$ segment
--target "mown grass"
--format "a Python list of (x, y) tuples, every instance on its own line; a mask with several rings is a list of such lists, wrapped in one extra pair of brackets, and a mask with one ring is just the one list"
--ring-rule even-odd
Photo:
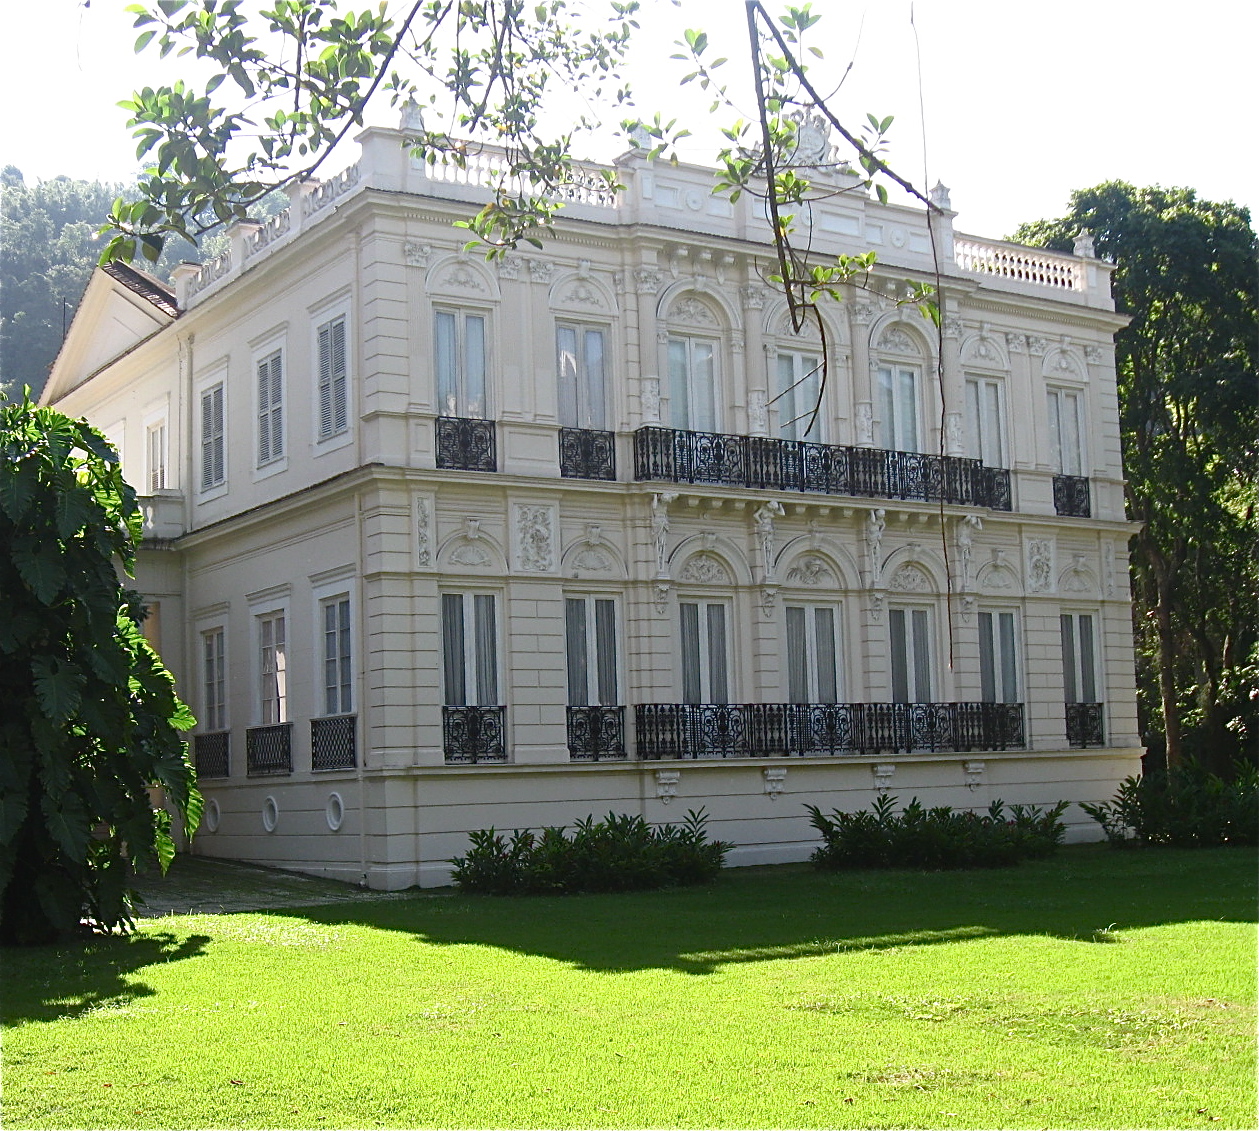
[(1239, 849), (1112, 852), (1089, 846), (1010, 871), (926, 875), (910, 872), (817, 874), (803, 866), (731, 871), (710, 888), (613, 896), (502, 899), (451, 895), (257, 914), (180, 916), (146, 922), (137, 936), (5, 955), (5, 1127), (457, 1127), (1250, 1128), (1255, 1126), (1255, 853)]

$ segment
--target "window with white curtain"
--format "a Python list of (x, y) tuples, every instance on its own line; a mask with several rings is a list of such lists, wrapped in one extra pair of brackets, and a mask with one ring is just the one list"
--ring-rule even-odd
[(919, 398), (919, 370), (915, 367), (899, 364), (879, 365), (877, 372), (879, 423), (879, 445), (882, 449), (911, 452), (921, 452), (921, 442)]
[(352, 710), (352, 652), (350, 602), (348, 595), (341, 595), (320, 602), (323, 670), (323, 711), (325, 715), (349, 714)]
[(786, 604), (785, 609), (787, 654), (788, 698), (791, 703), (835, 703), (841, 700), (842, 688), (839, 656), (839, 608), (829, 605), (804, 605)]
[[(818, 353), (779, 349), (776, 358), (776, 404), (778, 412), (780, 438), (823, 442), (823, 415), (819, 413), (814, 423), (813, 416), (821, 391), (821, 357)], [(805, 434), (812, 421), (814, 426)]]
[(204, 731), (213, 732), (227, 729), (226, 710), (225, 646), (225, 630), (219, 627), (202, 632), (202, 669), (203, 687), (201, 727)]
[(1094, 615), (1086, 613), (1060, 614), (1061, 643), (1064, 677), (1064, 698), (1066, 703), (1099, 703), (1096, 645)]
[(489, 417), (487, 403), (487, 349), (486, 320), (484, 315), (468, 311), (439, 309), (434, 311), (434, 360), (439, 414), (480, 420)]
[(346, 334), (346, 321), (344, 316), (339, 316), (320, 325), (317, 330), (317, 339), (319, 360), (318, 377), (319, 411), (319, 438), (323, 440), (345, 432), (348, 426), (348, 388)]
[(263, 725), (277, 724), (287, 721), (286, 617), (282, 611), (256, 616), (260, 720)]
[(717, 341), (710, 339), (686, 336), (670, 335), (667, 342), (671, 414), (673, 427), (683, 430), (717, 431), (719, 423), (717, 385)]
[(200, 436), (201, 456), (201, 471), (200, 484), (203, 491), (222, 485), (225, 481), (225, 395), (223, 382), (219, 382), (203, 391), (200, 396), (201, 420)]
[(897, 702), (933, 702), (932, 673), (932, 636), (930, 611), (923, 608), (890, 608), (888, 612), (889, 624), (892, 685), (892, 701)]
[(967, 412), (967, 455), (990, 467), (1007, 468), (1004, 411), (1004, 382), (998, 378), (971, 375), (966, 378)]
[(607, 428), (606, 389), (606, 334), (602, 327), (560, 321), (556, 327), (558, 397), (560, 425), (567, 427), (602, 430)]
[(720, 704), (729, 703), (728, 641), (727, 636), (728, 608), (724, 602), (684, 601), (679, 603), (681, 635), (682, 702), (694, 704), (707, 703)]
[(168, 487), (167, 466), (167, 457), (168, 447), (166, 418), (163, 418), (147, 426), (148, 487), (151, 494)]
[(572, 706), (614, 706), (620, 702), (618, 691), (618, 659), (615, 600), (609, 597), (579, 596), (565, 598), (566, 651), (568, 684), (568, 703)]
[(1083, 429), (1083, 398), (1081, 392), (1060, 388), (1049, 388), (1047, 392), (1047, 400), (1052, 466), (1060, 474), (1074, 476), (1084, 476)]
[(279, 459), (284, 455), (283, 386), (283, 374), (282, 351), (275, 350), (257, 362), (257, 410), (258, 416), (257, 443), (257, 464), (262, 466)]
[(1016, 631), (1016, 617), (1013, 611), (992, 610), (978, 612), (980, 655), (981, 701), (986, 702), (1014, 703), (1019, 701)]
[(494, 594), (445, 593), (442, 598), (443, 667), (445, 704), (449, 706), (487, 706), (500, 704), (497, 646), (496, 600)]

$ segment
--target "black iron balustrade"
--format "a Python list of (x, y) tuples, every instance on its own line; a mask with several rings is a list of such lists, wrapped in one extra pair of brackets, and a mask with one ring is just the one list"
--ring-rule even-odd
[(354, 768), (356, 764), (356, 715), (346, 715), (315, 718), (311, 720), (312, 770), (326, 770)]
[(193, 738), (194, 765), (199, 778), (228, 777), (230, 773), (230, 731), (197, 734)]
[(1104, 727), (1104, 704), (1091, 702), (1079, 702), (1065, 704), (1066, 731), (1068, 744), (1073, 747), (1101, 746), (1105, 744)]
[(624, 720), (626, 709), (622, 706), (590, 706), (567, 706), (566, 713), (568, 750), (572, 761), (622, 760), (627, 757)]
[(446, 763), (506, 763), (505, 734), (505, 707), (500, 705), (443, 706), (443, 741)]
[(1091, 517), (1091, 507), (1090, 480), (1086, 477), (1059, 474), (1053, 477), (1053, 495), (1056, 514), (1063, 516), (1082, 517)]
[(756, 489), (774, 489), (862, 497), (914, 500), (1010, 510), (1012, 505), (1009, 470), (989, 467), (969, 458), (822, 444), (814, 442), (688, 431), (651, 426), (638, 429), (634, 435), (635, 479), (715, 484)]
[(440, 469), (448, 469), (492, 472), (497, 470), (496, 439), (495, 421), (489, 420), (441, 416), (436, 419), (436, 466)]
[(246, 733), (247, 775), (252, 776), (287, 774), (292, 773), (291, 738), (291, 723), (283, 723), (249, 728)]
[(559, 463), (561, 477), (602, 480), (616, 480), (615, 435), (612, 431), (564, 427), (559, 430)]
[(920, 751), (974, 751), (1020, 749), (1025, 746), (1023, 704), (1002, 703), (851, 703), (841, 704), (641, 704), (635, 707), (636, 743), (640, 759), (713, 758), (787, 756), (868, 755)]

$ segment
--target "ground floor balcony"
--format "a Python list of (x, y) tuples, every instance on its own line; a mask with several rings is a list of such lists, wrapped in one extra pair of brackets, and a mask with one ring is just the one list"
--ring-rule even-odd
[(1097, 702), (1077, 702), (1065, 704), (1066, 730), (1068, 745), (1075, 747), (1103, 746), (1105, 742), (1104, 713), (1104, 704)]
[(1025, 748), (1024, 709), (1021, 703), (966, 703), (704, 704), (641, 704), (634, 707), (637, 753), (641, 759), (687, 759), (785, 756), (880, 755), (899, 753), (994, 751)]
[(1090, 517), (1092, 512), (1090, 482), (1087, 477), (1058, 474), (1053, 478), (1053, 496), (1056, 515), (1072, 517)]
[(448, 705), (443, 707), (443, 745), (445, 763), (453, 764), (507, 763), (506, 742), (506, 707), (501, 705)]

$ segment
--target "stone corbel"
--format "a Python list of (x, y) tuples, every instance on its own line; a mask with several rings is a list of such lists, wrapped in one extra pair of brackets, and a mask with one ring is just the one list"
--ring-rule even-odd
[(764, 781), (764, 792), (771, 800), (775, 800), (780, 796), (784, 789), (787, 770), (783, 767), (767, 767), (762, 770)]
[(680, 779), (680, 771), (674, 770), (656, 770), (655, 776), (657, 795), (661, 802), (667, 805), (676, 796)]
[(877, 763), (872, 766), (872, 770), (875, 790), (880, 794), (886, 794), (890, 788), (896, 767), (893, 763)]
[(963, 766), (966, 788), (973, 792), (979, 789), (983, 784), (985, 772), (985, 763), (981, 761), (965, 761)]

